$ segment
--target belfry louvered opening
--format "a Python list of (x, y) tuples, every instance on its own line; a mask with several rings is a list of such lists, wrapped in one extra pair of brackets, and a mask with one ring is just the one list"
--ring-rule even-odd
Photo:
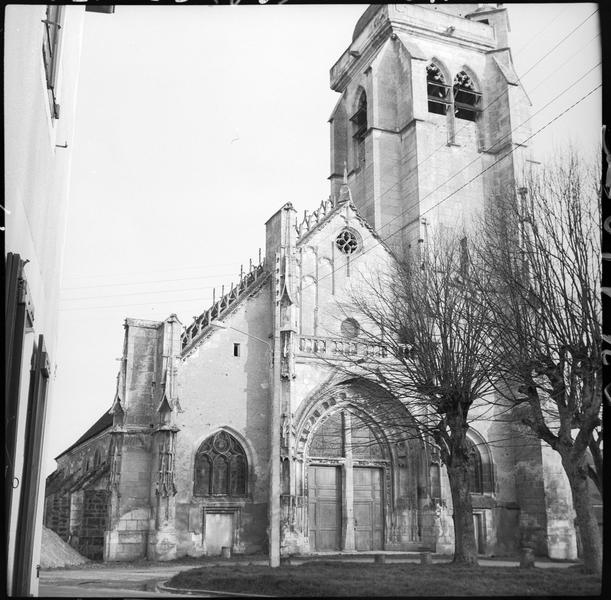
[(482, 96), (480, 92), (476, 91), (474, 82), (464, 70), (455, 75), (453, 88), (454, 98), (454, 113), (456, 118), (471, 121), (476, 121), (479, 113), (481, 112), (481, 100)]
[(427, 84), (428, 110), (430, 113), (446, 115), (451, 102), (450, 86), (446, 83), (443, 75), (439, 67), (434, 64), (427, 65)]

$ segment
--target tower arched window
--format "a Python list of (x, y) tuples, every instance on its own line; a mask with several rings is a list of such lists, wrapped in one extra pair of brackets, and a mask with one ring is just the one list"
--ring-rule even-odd
[(203, 441), (195, 456), (194, 496), (242, 496), (246, 494), (247, 486), (247, 462), (246, 455), (242, 446), (234, 437), (224, 431), (221, 431)]
[(432, 63), (427, 66), (427, 84), (428, 110), (430, 113), (446, 115), (451, 104), (451, 92), (450, 87), (446, 82), (442, 72), (438, 66)]
[(365, 137), (368, 129), (367, 114), (367, 99), (365, 91), (362, 91), (359, 97), (356, 113), (349, 119), (353, 124), (353, 137), (355, 145), (355, 152), (356, 168), (360, 168), (365, 161)]
[(460, 71), (454, 78), (453, 86), (454, 114), (457, 119), (476, 121), (478, 115), (481, 110), (481, 93), (476, 90), (474, 82), (468, 74), (464, 71)]

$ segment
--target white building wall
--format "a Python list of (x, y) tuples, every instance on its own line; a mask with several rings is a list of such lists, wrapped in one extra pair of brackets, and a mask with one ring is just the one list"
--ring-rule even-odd
[[(58, 320), (58, 307), (72, 149), (76, 96), (85, 7), (65, 7), (60, 49), (56, 101), (62, 106), (60, 119), (52, 121), (46, 85), (42, 49), (46, 5), (12, 5), (6, 7), (4, 28), (5, 192), (5, 253), (17, 253), (28, 262), (24, 270), (34, 310), (34, 326), (25, 335), (20, 392), (20, 409), (17, 422), (15, 475), (21, 479), (27, 403), (29, 363), (34, 341), (43, 333), (51, 367), (47, 400), (47, 413), (52, 403)], [(39, 561), (44, 492), (42, 481), (38, 493), (38, 507), (35, 514), (34, 554), (31, 575), (31, 593), (37, 595), (38, 583), (36, 566)], [(15, 479), (8, 535), (8, 585), (12, 586), (13, 560), (20, 492), (20, 486)], [(56, 147), (68, 143), (68, 148)]]

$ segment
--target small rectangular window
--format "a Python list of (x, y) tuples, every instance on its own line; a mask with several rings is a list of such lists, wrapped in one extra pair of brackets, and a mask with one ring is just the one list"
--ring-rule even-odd
[(233, 356), (235, 357), (239, 357), (240, 355), (240, 344), (238, 343), (234, 343), (233, 348)]

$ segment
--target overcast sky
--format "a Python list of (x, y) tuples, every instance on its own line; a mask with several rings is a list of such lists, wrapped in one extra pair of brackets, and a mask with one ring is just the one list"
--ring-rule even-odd
[[(329, 195), (329, 133), (327, 120), (339, 96), (329, 89), (329, 69), (349, 44), (355, 23), (367, 5), (290, 6), (290, 2), (281, 6), (118, 6), (113, 16), (86, 13), (75, 140), (67, 140), (74, 150), (70, 204), (65, 251), (56, 382), (50, 411), (45, 468), (47, 474), (55, 468), (54, 458), (109, 409), (114, 395), (126, 316), (162, 320), (174, 311), (185, 325), (211, 305), (213, 287), (237, 281), (240, 268), (264, 246), (264, 223), (284, 202), (291, 201), (299, 213), (316, 208)], [(533, 133), (600, 84), (600, 55), (598, 20), (595, 4), (508, 5), (514, 63), (533, 104), (533, 114), (559, 96), (532, 119)], [(551, 156), (569, 142), (592, 154), (600, 136), (601, 93), (599, 89), (532, 139), (539, 161)]]

